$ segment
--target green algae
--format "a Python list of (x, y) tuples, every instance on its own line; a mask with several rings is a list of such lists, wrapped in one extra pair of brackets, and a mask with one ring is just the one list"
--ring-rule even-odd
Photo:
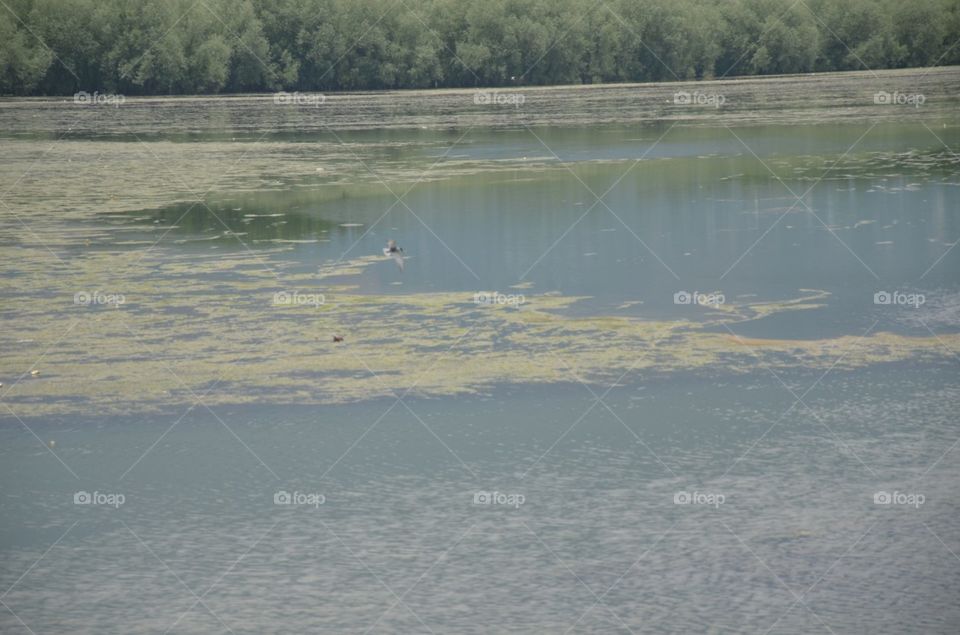
[[(18, 326), (0, 337), (5, 353), (2, 366), (4, 384), (15, 384), (4, 398), (22, 416), (94, 411), (106, 414), (189, 406), (202, 397), (203, 404), (278, 403), (334, 404), (413, 392), (420, 395), (443, 396), (482, 392), (504, 382), (549, 383), (583, 380), (609, 385), (629, 372), (663, 375), (701, 370), (750, 373), (761, 363), (770, 367), (831, 368), (855, 368), (871, 364), (945, 354), (944, 346), (957, 346), (960, 334), (926, 338), (877, 333), (864, 338), (846, 336), (823, 340), (745, 339), (716, 327), (792, 311), (807, 311), (824, 303), (826, 293), (811, 291), (785, 302), (730, 304), (702, 321), (657, 321), (605, 315), (573, 317), (568, 309), (587, 298), (548, 294), (528, 296), (521, 306), (475, 305), (472, 293), (416, 293), (389, 296), (357, 294), (347, 285), (323, 283), (356, 276), (382, 259), (364, 257), (325, 266), (319, 274), (284, 274), (282, 285), (270, 272), (256, 269), (254, 254), (236, 255), (202, 262), (207, 275), (220, 271), (243, 275), (212, 289), (207, 281), (196, 277), (198, 262), (180, 259), (164, 263), (164, 278), (126, 276), (123, 292), (127, 303), (114, 307), (73, 306), (73, 287), (48, 287), (47, 294), (4, 306), (4, 319)], [(272, 297), (279, 289), (324, 294), (325, 304), (275, 306)], [(40, 376), (16, 379), (30, 367), (41, 371)], [(346, 339), (334, 344), (334, 333)]]

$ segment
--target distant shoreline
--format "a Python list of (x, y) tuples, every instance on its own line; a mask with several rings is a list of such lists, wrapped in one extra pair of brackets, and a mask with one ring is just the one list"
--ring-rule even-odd
[[(185, 101), (214, 99), (227, 100), (231, 99), (246, 100), (259, 98), (270, 99), (280, 93), (339, 97), (398, 94), (451, 95), (471, 95), (482, 91), (515, 92), (544, 92), (566, 90), (646, 88), (650, 89), (689, 86), (708, 86), (739, 85), (787, 79), (834, 78), (842, 77), (863, 78), (871, 76), (902, 77), (920, 76), (952, 70), (960, 72), (960, 65), (951, 64), (939, 66), (866, 70), (829, 71), (759, 75), (744, 75), (713, 79), (697, 79), (639, 82), (609, 82), (590, 84), (581, 83), (567, 84), (490, 86), (435, 88), (403, 88), (368, 90), (302, 91), (257, 91), (230, 93), (163, 94), (145, 95), (125, 95), (125, 98), (143, 102), (154, 100), (178, 100)], [(38, 101), (64, 101), (73, 98), (76, 93), (65, 94), (20, 96), (11, 94), (0, 94), (0, 101), (9, 102)], [(100, 91), (104, 96), (112, 93)]]

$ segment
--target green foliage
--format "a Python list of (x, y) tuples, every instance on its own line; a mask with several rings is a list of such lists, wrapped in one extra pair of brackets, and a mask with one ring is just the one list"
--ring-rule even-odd
[(77, 91), (112, 91), (135, 95), (292, 90), (315, 91), (653, 81), (760, 74), (888, 68), (960, 63), (960, 0), (602, 0), (387, 0), (78, 0), (6, 0), (0, 7), (0, 94), (70, 94)]

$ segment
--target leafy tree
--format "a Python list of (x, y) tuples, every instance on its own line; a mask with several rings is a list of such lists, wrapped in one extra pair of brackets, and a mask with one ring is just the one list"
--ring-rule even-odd
[(390, 3), (379, 0), (164, 0), (6, 0), (0, 11), (0, 92), (22, 94), (69, 94), (78, 90), (109, 90), (132, 94), (195, 93), (285, 90), (340, 90), (673, 80), (751, 74), (788, 73), (960, 63), (960, 0), (670, 0), (425, 0)]

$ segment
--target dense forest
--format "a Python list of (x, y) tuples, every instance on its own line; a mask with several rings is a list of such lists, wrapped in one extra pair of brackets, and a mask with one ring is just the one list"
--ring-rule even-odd
[(960, 63), (960, 0), (1, 0), (0, 5), (0, 94), (52, 95), (99, 90), (131, 95), (297, 90), (302, 91), (563, 84), (708, 78), (725, 76), (928, 66)]

